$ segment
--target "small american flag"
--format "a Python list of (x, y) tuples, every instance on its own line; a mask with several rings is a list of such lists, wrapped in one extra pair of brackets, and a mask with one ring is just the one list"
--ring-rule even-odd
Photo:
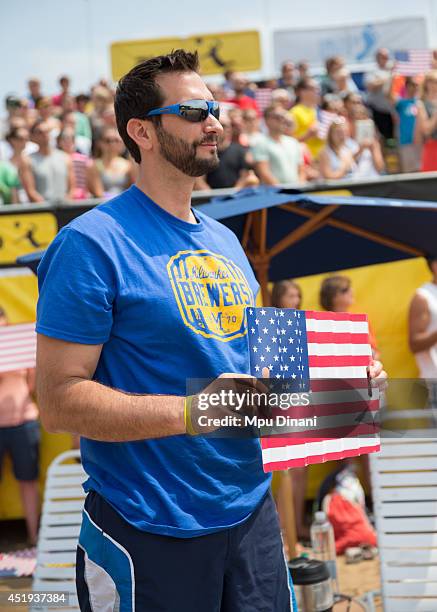
[(340, 116), (336, 113), (324, 110), (320, 110), (318, 114), (318, 121), (319, 125), (318, 130), (318, 137), (323, 140), (326, 140), (328, 131), (331, 124), (336, 120), (340, 120)]
[(414, 76), (423, 74), (430, 70), (432, 65), (433, 53), (430, 49), (413, 49), (412, 50), (398, 51), (394, 53), (395, 62), (394, 64), (393, 73), (404, 76)]
[(36, 357), (36, 336), (34, 323), (0, 326), (0, 373), (22, 369), (26, 369), (35, 367)]
[(288, 423), (280, 427), (270, 427), (267, 435), (261, 436), (263, 462), (265, 471), (279, 470), (374, 452), (380, 449), (379, 434), (375, 421), (379, 408), (378, 389), (369, 390), (367, 368), (371, 360), (367, 315), (357, 314), (305, 311), (267, 307), (259, 308), (247, 307), (246, 312), (247, 318), (251, 373), (260, 379), (265, 366), (270, 370), (269, 378), (277, 382), (273, 389), (275, 393), (287, 391), (309, 394), (310, 405), (297, 405), (283, 409), (275, 407), (272, 416), (286, 415), (296, 419), (306, 419), (317, 416), (317, 425), (313, 428), (304, 426), (290, 427)]
[(273, 90), (270, 88), (258, 88), (255, 92), (255, 100), (258, 106), (261, 115), (267, 107), (270, 106), (272, 99), (272, 94)]

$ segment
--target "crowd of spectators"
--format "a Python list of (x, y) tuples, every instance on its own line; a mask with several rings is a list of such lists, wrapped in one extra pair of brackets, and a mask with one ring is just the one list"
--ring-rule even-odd
[(59, 80), (60, 91), (51, 97), (44, 94), (40, 80), (33, 78), (28, 80), (28, 96), (8, 95), (5, 102), (6, 114), (0, 129), (0, 196), (4, 203), (43, 202), (49, 200), (68, 200), (77, 201), (89, 198), (101, 198), (113, 196), (130, 186), (135, 180), (135, 163), (128, 156), (116, 127), (114, 107), (114, 90), (104, 79), (93, 87), (90, 93), (73, 96), (70, 90), (70, 79), (63, 75)]
[[(220, 168), (196, 181), (196, 190), (235, 187), (239, 188), (264, 184), (302, 184), (312, 181), (373, 178), (386, 172), (387, 151), (398, 159), (398, 171), (407, 172), (437, 170), (437, 71), (433, 70), (422, 76), (404, 77), (395, 73), (388, 49), (378, 49), (375, 58), (375, 69), (363, 75), (351, 75), (342, 57), (337, 56), (326, 59), (326, 73), (318, 77), (312, 76), (309, 64), (303, 61), (296, 65), (291, 61), (284, 62), (279, 77), (260, 83), (251, 82), (243, 73), (226, 72), (222, 83), (208, 83), (212, 92), (221, 105), (221, 119), (224, 129), (219, 146)], [(63, 199), (77, 201), (85, 199), (110, 197), (122, 191), (135, 181), (136, 164), (129, 156), (117, 131), (113, 104), (114, 88), (103, 79), (88, 92), (72, 95), (70, 79), (63, 75), (59, 80), (59, 92), (47, 96), (38, 78), (28, 79), (26, 96), (10, 95), (6, 98), (6, 114), (0, 126), (0, 197), (3, 203), (34, 202)]]

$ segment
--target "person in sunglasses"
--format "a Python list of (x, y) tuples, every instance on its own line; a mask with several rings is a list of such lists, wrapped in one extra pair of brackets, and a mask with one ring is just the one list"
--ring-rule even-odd
[(198, 54), (178, 50), (140, 63), (120, 80), (114, 100), (118, 131), (138, 168), (136, 184), (110, 201), (95, 208), (63, 227), (48, 249), (39, 266), (37, 387), (42, 423), (48, 430), (80, 434), (83, 466), (89, 477), (77, 556), (77, 590), (81, 610), (122, 610), (184, 612), (284, 612), (292, 610), (292, 597), (276, 511), (270, 491), (270, 476), (263, 472), (259, 440), (249, 436), (200, 435), (200, 396), (191, 381), (202, 377), (214, 380), (206, 389), (218, 388), (219, 382), (240, 377), (241, 394), (259, 388), (260, 382), (250, 377), (245, 307), (255, 304), (259, 286), (238, 239), (229, 229), (190, 206), (195, 179), (218, 168), (217, 145), (222, 133), (218, 104), (198, 74)]

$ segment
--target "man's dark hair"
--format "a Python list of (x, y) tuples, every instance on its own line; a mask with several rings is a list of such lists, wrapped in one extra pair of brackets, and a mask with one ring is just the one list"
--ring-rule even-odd
[(86, 94), (82, 93), (80, 94), (78, 94), (75, 99), (77, 103), (82, 102), (89, 102), (90, 100), (90, 96)]
[(9, 143), (12, 139), (16, 138), (20, 130), (24, 129), (28, 129), (23, 126), (19, 126), (21, 127), (11, 127), (10, 129), (5, 136), (5, 140)]
[(279, 110), (283, 111), (283, 107), (278, 103), (274, 103), (272, 104), (271, 104), (265, 109), (263, 113), (264, 119), (267, 119), (273, 114)]
[(38, 129), (40, 125), (46, 123), (46, 122), (47, 121), (42, 118), (38, 118), (31, 126), (29, 131), (31, 135)]
[(6, 109), (19, 108), (21, 108), (22, 104), (21, 100), (18, 96), (12, 95), (8, 95), (5, 99), (5, 103)]
[[(137, 145), (130, 137), (127, 132), (127, 124), (131, 118), (144, 119), (150, 110), (163, 106), (164, 100), (164, 94), (156, 82), (156, 78), (162, 74), (174, 72), (198, 72), (199, 62), (197, 52), (192, 53), (181, 49), (177, 49), (166, 55), (157, 56), (142, 62), (129, 71), (118, 83), (114, 103), (117, 127), (124, 144), (135, 161), (140, 164), (141, 158), (140, 151)], [(149, 118), (158, 125), (161, 120), (160, 116)]]
[(6, 313), (4, 309), (0, 306), (0, 318), (6, 318)]
[(304, 89), (308, 89), (311, 87), (311, 83), (315, 80), (311, 77), (304, 77), (306, 78), (299, 79), (299, 80), (296, 85), (296, 92), (300, 91)]

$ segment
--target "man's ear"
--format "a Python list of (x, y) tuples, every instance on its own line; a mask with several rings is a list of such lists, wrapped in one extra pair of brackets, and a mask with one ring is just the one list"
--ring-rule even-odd
[(133, 118), (128, 121), (127, 126), (126, 125), (127, 132), (131, 139), (137, 144), (140, 149), (149, 150), (152, 148), (152, 137), (153, 127), (151, 122)]

